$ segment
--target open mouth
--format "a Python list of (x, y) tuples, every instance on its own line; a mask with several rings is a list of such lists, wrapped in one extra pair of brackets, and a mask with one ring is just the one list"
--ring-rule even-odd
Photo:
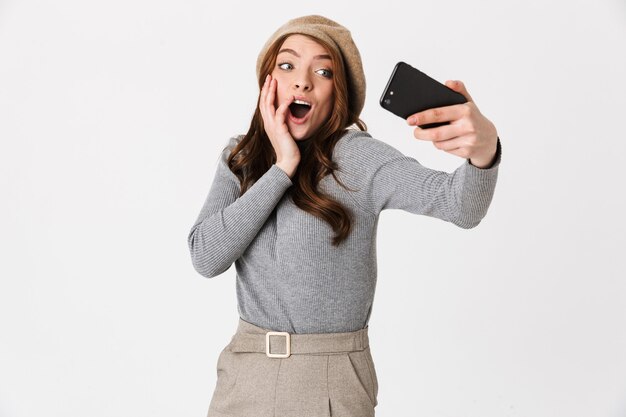
[(296, 100), (290, 104), (289, 109), (292, 116), (296, 119), (304, 119), (311, 109), (311, 105), (308, 103), (300, 100)]

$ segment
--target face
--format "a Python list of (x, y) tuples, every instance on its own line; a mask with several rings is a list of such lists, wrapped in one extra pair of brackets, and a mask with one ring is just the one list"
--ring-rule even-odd
[(286, 123), (290, 133), (295, 140), (304, 140), (314, 134), (330, 115), (333, 105), (333, 63), (327, 50), (320, 44), (310, 38), (303, 35), (295, 34), (289, 36), (280, 48), (272, 75), (277, 81), (275, 108), (293, 96), (310, 104), (308, 111), (306, 106), (296, 106), (301, 108), (299, 109), (292, 103), (286, 114)]

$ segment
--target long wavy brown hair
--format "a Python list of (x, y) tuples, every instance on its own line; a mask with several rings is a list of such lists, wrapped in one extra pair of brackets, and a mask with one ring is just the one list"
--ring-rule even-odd
[[(327, 174), (332, 174), (336, 182), (347, 189), (335, 175), (334, 170), (339, 168), (332, 158), (334, 146), (351, 125), (355, 125), (362, 131), (368, 130), (365, 124), (352, 110), (349, 101), (347, 77), (342, 57), (336, 50), (320, 39), (306, 35), (326, 48), (333, 62), (333, 73), (334, 101), (332, 111), (327, 119), (312, 136), (299, 146), (301, 153), (300, 163), (292, 179), (293, 184), (286, 192), (299, 208), (329, 223), (335, 233), (331, 244), (337, 246), (348, 237), (351, 229), (352, 214), (338, 202), (318, 191), (318, 184)], [(260, 92), (267, 74), (271, 72), (276, 63), (278, 51), (290, 33), (276, 40), (269, 49), (262, 62), (259, 74), (259, 96), (254, 114), (248, 131), (231, 152), (228, 158), (228, 167), (240, 179), (242, 196), (276, 161), (276, 154), (265, 131), (263, 120), (259, 108)]]

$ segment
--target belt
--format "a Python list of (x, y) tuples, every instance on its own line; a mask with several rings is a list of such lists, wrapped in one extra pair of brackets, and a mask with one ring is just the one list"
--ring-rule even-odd
[(251, 352), (264, 353), (271, 358), (287, 358), (293, 354), (339, 353), (365, 350), (369, 346), (368, 327), (357, 331), (341, 333), (314, 333), (302, 334), (274, 331), (268, 331), (264, 333), (254, 333), (236, 332), (232, 338), (229, 349), (233, 352)]

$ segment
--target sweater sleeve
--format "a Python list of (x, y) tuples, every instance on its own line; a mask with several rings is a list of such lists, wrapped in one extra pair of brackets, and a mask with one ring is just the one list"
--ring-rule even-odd
[(498, 136), (496, 155), (490, 168), (480, 168), (471, 164), (468, 159), (452, 173), (431, 169), (423, 166), (415, 159), (397, 151), (376, 169), (372, 176), (369, 199), (373, 212), (377, 214), (386, 209), (400, 209), (413, 213), (438, 218), (466, 229), (476, 227), (486, 214), (494, 194), (501, 157), (501, 144)]
[(286, 191), (293, 183), (286, 172), (274, 164), (240, 197), (240, 181), (227, 166), (227, 158), (236, 143), (235, 136), (220, 156), (211, 188), (200, 212), (188, 235), (188, 244), (193, 265), (196, 271), (204, 277), (211, 278), (225, 272), (246, 249), (255, 237)]

